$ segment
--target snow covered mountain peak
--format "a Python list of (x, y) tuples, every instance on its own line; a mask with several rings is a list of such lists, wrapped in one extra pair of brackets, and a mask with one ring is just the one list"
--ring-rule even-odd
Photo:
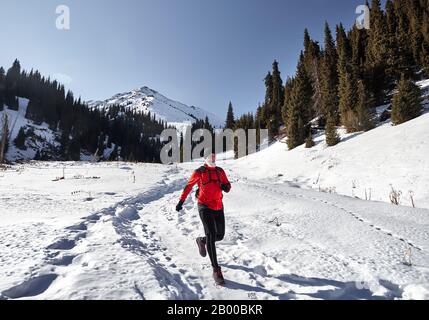
[(217, 115), (194, 106), (190, 106), (170, 99), (158, 92), (146, 86), (142, 87), (128, 92), (117, 94), (110, 98), (103, 101), (88, 101), (88, 105), (92, 108), (104, 109), (114, 105), (118, 105), (134, 111), (141, 112), (146, 114), (150, 113), (158, 119), (166, 122), (170, 125), (180, 128), (186, 125), (191, 124), (200, 119), (204, 120), (207, 116), (211, 124), (216, 127), (223, 127), (223, 122)]
[(144, 86), (140, 88), (135, 90), (136, 92), (140, 92), (147, 95), (153, 95), (158, 94), (158, 92), (146, 86)]

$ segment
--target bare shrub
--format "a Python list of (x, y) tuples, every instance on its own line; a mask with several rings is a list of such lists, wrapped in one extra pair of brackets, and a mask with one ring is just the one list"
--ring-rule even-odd
[(391, 188), (392, 189), (389, 195), (390, 200), (392, 204), (396, 205), (400, 205), (401, 195), (402, 197), (402, 192), (400, 190), (396, 190), (392, 185)]
[(355, 191), (357, 188), (357, 184), (356, 180), (352, 180), (352, 197), (355, 197)]
[(334, 194), (338, 193), (336, 191), (336, 187), (330, 187), (324, 188), (319, 186), (319, 191), (325, 193)]
[(370, 188), (367, 190), (365, 187), (365, 200), (370, 201), (371, 201), (372, 197), (372, 189)]
[(412, 252), (410, 247), (407, 247), (406, 251), (404, 255), (404, 265), (410, 266), (414, 265), (412, 263)]
[(416, 208), (414, 198), (414, 193), (413, 191), (409, 191), (409, 195), (412, 207), (415, 208)]

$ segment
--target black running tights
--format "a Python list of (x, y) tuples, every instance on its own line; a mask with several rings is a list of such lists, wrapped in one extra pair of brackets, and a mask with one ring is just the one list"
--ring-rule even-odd
[(215, 243), (224, 239), (225, 231), (225, 225), (224, 210), (216, 211), (209, 208), (203, 205), (199, 205), (199, 211), (201, 220), (203, 224), (206, 237), (204, 239), (206, 243), (207, 247), (207, 251), (214, 269), (219, 267), (218, 263)]

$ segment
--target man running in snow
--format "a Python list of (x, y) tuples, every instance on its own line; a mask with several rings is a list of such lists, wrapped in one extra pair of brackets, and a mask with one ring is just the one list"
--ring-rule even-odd
[(216, 283), (220, 285), (225, 284), (221, 269), (218, 263), (217, 258), (215, 242), (223, 240), (225, 233), (225, 223), (223, 201), (223, 195), (222, 191), (229, 193), (231, 189), (231, 185), (223, 169), (216, 166), (216, 155), (212, 154), (205, 160), (205, 165), (195, 171), (192, 175), (187, 185), (184, 190), (176, 209), (179, 213), (183, 208), (183, 204), (195, 185), (197, 184), (199, 188), (197, 192), (199, 214), (205, 230), (205, 237), (200, 237), (196, 240), (201, 257), (206, 257), (208, 251), (213, 269), (213, 276)]

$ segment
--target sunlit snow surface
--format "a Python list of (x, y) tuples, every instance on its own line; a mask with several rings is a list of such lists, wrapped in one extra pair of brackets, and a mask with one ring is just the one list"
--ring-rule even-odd
[[(429, 113), (395, 128), (387, 123), (367, 133), (349, 135), (341, 133), (342, 143), (327, 149), (323, 136), (315, 137), (316, 147), (310, 149), (298, 148), (290, 152), (284, 143), (278, 143), (259, 153), (237, 161), (227, 160), (219, 163), (226, 171), (232, 183), (232, 192), (224, 196), (227, 228), (225, 239), (218, 244), (218, 255), (227, 283), (225, 289), (213, 285), (209, 260), (199, 257), (195, 239), (203, 233), (194, 196), (185, 203), (183, 212), (177, 213), (174, 208), (190, 175), (201, 163), (166, 166), (147, 164), (107, 163), (32, 163), (11, 166), (0, 172), (0, 298), (5, 299), (429, 299)], [(392, 188), (402, 192), (400, 201), (403, 206), (394, 206), (388, 202)], [(411, 195), (418, 208), (411, 208)], [(12, 135), (17, 134), (18, 121)]]
[[(34, 163), (13, 167), (0, 172), (0, 290), (3, 299), (23, 299), (429, 299), (429, 210), (395, 206), (385, 203), (367, 201), (295, 187), (291, 184), (254, 176), (256, 167), (264, 165), (253, 160), (252, 165), (236, 170), (245, 163), (229, 161), (219, 163), (229, 176), (233, 186), (231, 193), (224, 196), (227, 228), (225, 240), (218, 244), (218, 256), (227, 281), (227, 288), (218, 288), (213, 283), (209, 261), (200, 257), (194, 240), (203, 233), (194, 197), (189, 198), (180, 214), (174, 208), (187, 179), (199, 163), (167, 166), (146, 164)], [(51, 181), (64, 176), (65, 180)], [(412, 266), (406, 265), (411, 258)]]

